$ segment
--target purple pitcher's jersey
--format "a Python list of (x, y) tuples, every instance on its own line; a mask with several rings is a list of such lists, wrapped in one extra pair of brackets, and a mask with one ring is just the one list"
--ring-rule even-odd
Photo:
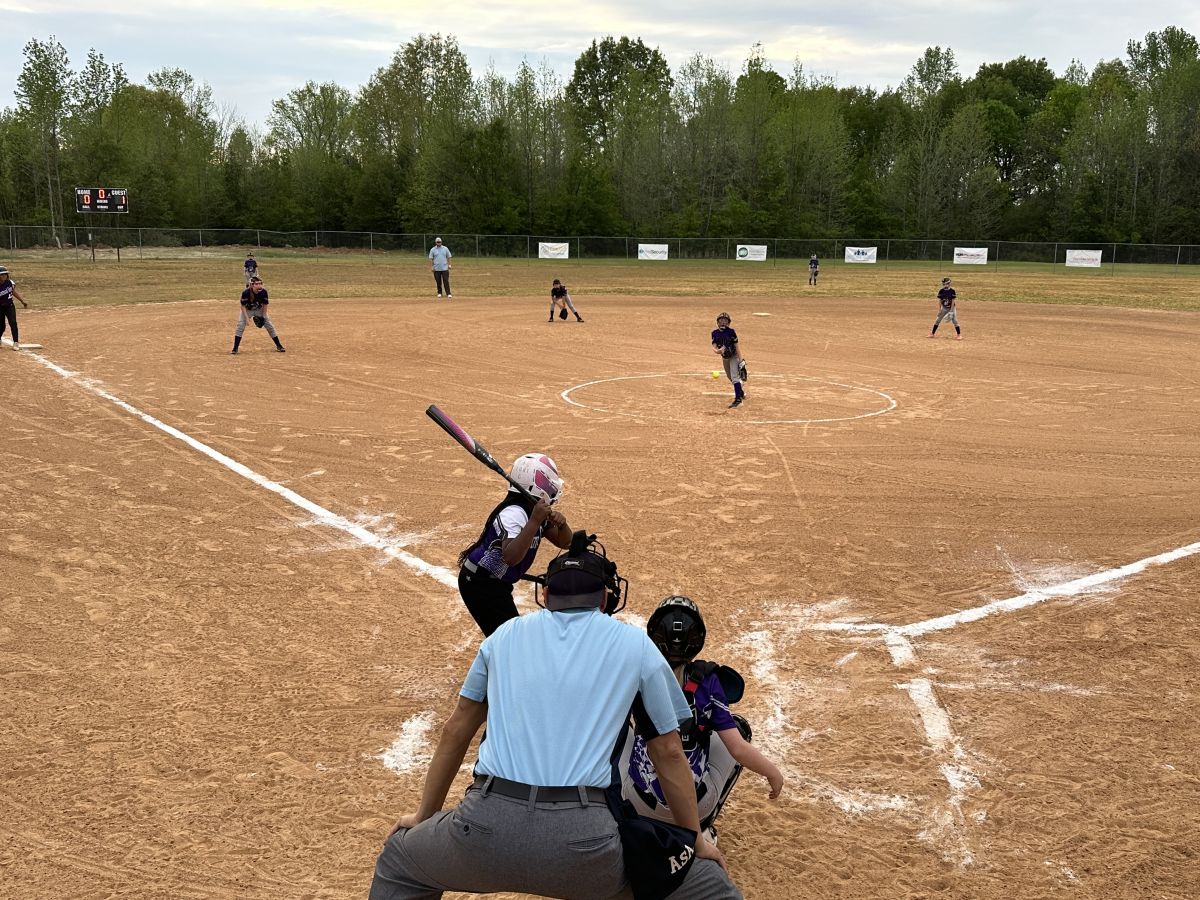
[(942, 308), (949, 310), (953, 307), (956, 299), (956, 291), (952, 288), (944, 287), (939, 290), (938, 297)]
[(723, 329), (719, 328), (712, 331), (712, 343), (722, 349), (722, 351), (736, 350), (738, 339), (735, 331), (731, 326)]
[(507, 565), (502, 558), (503, 538), (513, 539), (517, 537), (529, 521), (529, 514), (520, 506), (515, 503), (505, 507), (489, 522), (482, 540), (469, 553), (467, 559), (499, 580), (514, 584), (528, 571), (536, 556), (545, 527), (545, 522), (538, 529), (524, 558), (513, 566)]
[(567, 296), (568, 292), (566, 285), (561, 284), (551, 288), (551, 297), (555, 299), (560, 300)]
[(13, 293), (15, 289), (15, 282), (10, 278), (0, 285), (0, 306), (13, 304)]
[[(714, 733), (737, 728), (737, 724), (730, 713), (726, 698), (715, 670), (697, 686), (694, 695), (694, 719), (698, 726), (711, 735), (711, 739), (720, 740)], [(644, 738), (638, 734), (635, 738), (629, 765), (629, 776), (634, 786), (643, 793), (652, 794), (660, 802), (665, 803), (666, 799), (649, 756)], [(697, 741), (693, 736), (685, 740), (684, 749), (697, 786), (701, 781), (708, 766), (708, 741)], [(681, 726), (681, 736), (686, 729)]]

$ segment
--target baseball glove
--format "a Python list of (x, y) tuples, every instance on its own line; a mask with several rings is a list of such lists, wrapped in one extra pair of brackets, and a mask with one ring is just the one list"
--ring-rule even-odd
[(256, 315), (252, 317), (254, 323), (257, 328), (262, 328), (265, 324), (265, 317), (260, 315)]
[(559, 310), (559, 318), (563, 320), (568, 319), (568, 310), (564, 307)]
[(722, 349), (721, 355), (725, 359), (729, 359), (734, 357), (736, 352), (732, 346), (727, 346)]
[(739, 370), (739, 374), (740, 380), (744, 382), (748, 380), (748, 370), (744, 360), (740, 363)]

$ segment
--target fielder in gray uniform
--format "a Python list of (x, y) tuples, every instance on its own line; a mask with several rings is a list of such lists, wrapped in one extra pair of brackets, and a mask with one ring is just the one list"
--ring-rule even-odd
[(931, 331), (928, 337), (935, 338), (937, 330), (943, 319), (949, 319), (955, 328), (957, 340), (962, 340), (961, 328), (958, 323), (956, 305), (956, 292), (951, 286), (951, 281), (950, 277), (944, 277), (938, 294), (939, 310)]
[(567, 288), (557, 277), (552, 283), (549, 322), (553, 323), (556, 308), (559, 312), (560, 318), (565, 320), (568, 315), (568, 308), (575, 316), (576, 320), (580, 322), (584, 321), (577, 311)]
[(712, 332), (712, 345), (714, 352), (721, 356), (726, 375), (733, 384), (735, 395), (730, 408), (740, 407), (745, 398), (743, 383), (749, 379), (745, 362), (741, 355), (736, 332), (731, 326), (731, 316), (726, 312), (721, 312), (716, 319), (718, 328)]
[(281, 353), (285, 351), (267, 311), (269, 301), (267, 292), (260, 277), (252, 275), (249, 287), (243, 291), (240, 299), (241, 309), (231, 354), (235, 355), (239, 353), (239, 346), (248, 323), (252, 320), (257, 328), (265, 328), (275, 344), (276, 350)]

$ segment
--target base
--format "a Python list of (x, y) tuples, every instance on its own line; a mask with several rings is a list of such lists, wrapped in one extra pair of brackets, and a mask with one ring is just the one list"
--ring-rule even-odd
[[(43, 349), (43, 345), (39, 343), (21, 343), (20, 345), (21, 349), (36, 350)], [(12, 341), (8, 337), (0, 338), (0, 344), (7, 347), (12, 347)]]

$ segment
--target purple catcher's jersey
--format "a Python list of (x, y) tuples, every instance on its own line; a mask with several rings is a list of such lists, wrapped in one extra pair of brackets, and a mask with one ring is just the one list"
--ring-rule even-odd
[[(686, 755), (696, 784), (700, 784), (708, 765), (708, 744), (711, 739), (720, 739), (712, 733), (737, 728), (717, 675), (714, 671), (697, 685), (694, 694), (688, 694), (689, 703), (692, 707), (696, 728), (680, 728)], [(645, 740), (639, 734), (635, 739), (629, 766), (629, 777), (635, 787), (643, 793), (652, 794), (660, 802), (666, 802), (655, 768), (649, 757)], [(708, 740), (701, 739), (702, 734), (707, 734)]]

